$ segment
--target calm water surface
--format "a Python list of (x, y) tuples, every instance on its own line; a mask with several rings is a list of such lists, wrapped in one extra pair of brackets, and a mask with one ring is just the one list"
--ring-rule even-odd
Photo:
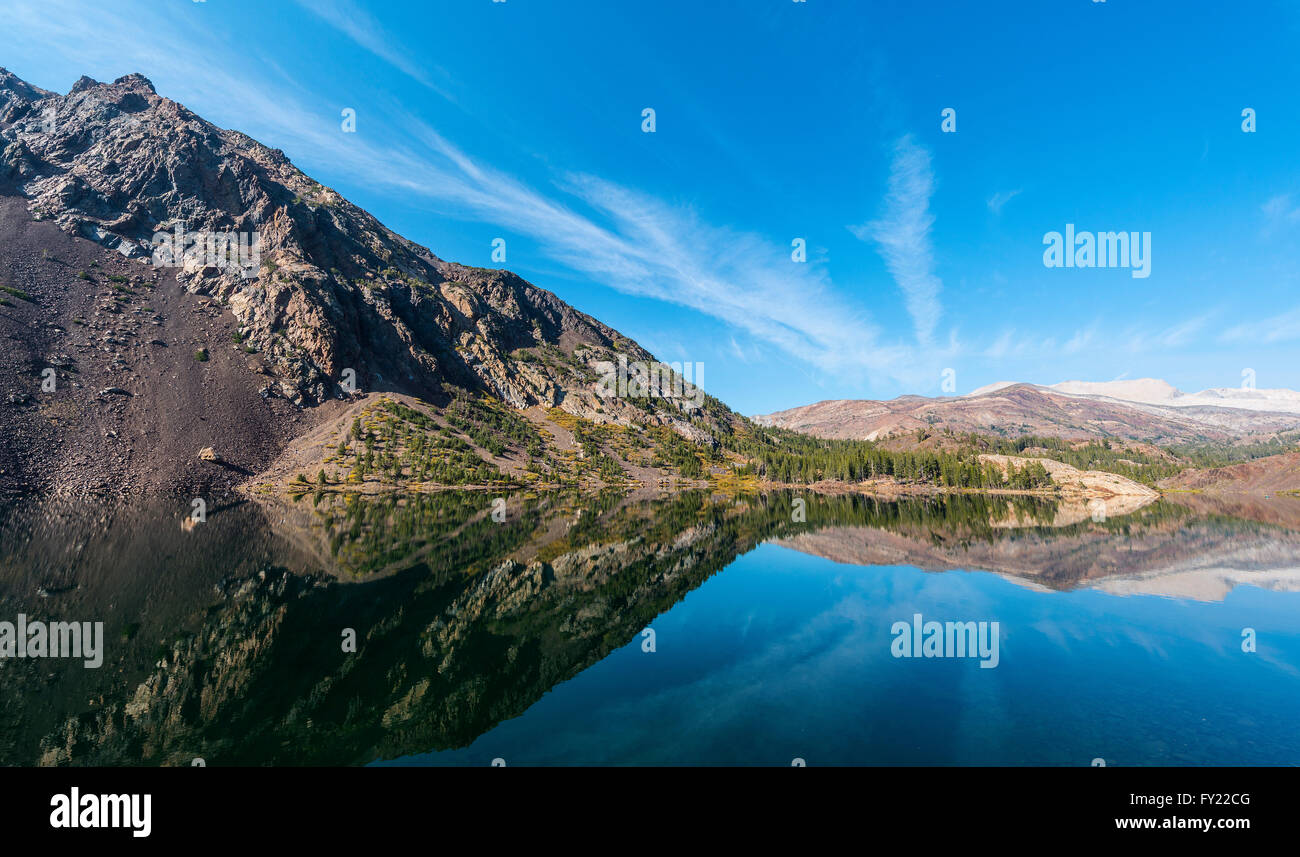
[[(987, 572), (926, 573), (908, 566), (848, 566), (767, 544), (737, 560), (654, 622), (656, 652), (645, 653), (638, 638), (541, 699), (524, 716), (501, 724), (464, 749), (405, 757), (406, 764), (489, 764), (494, 757), (512, 764), (789, 764), (796, 756), (811, 764), (1087, 765), (1096, 757), (1112, 765), (1300, 763), (1300, 675), (1300, 594), (1239, 586), (1216, 604), (1147, 595), (1118, 596), (1096, 591), (1037, 591)], [(1001, 624), (1000, 664), (983, 670), (975, 660), (893, 658), (890, 627), (915, 613), (941, 620), (993, 619)], [(1241, 629), (1253, 626), (1263, 641), (1255, 655), (1240, 651)]]
[[(851, 497), (808, 497), (806, 521), (792, 521), (792, 494), (511, 497), (506, 523), (493, 522), (487, 496), (460, 493), (362, 501), (321, 494), (284, 503), (219, 503), (206, 522), (188, 527), (182, 499), (100, 510), (49, 503), (11, 507), (0, 513), (0, 616), (106, 622), (106, 663), (98, 671), (55, 660), (0, 660), (9, 698), (0, 722), (0, 761), (9, 764), (211, 764), (596, 765), (788, 765), (797, 757), (812, 765), (1022, 765), (1300, 764), (1300, 506), (1290, 497), (1213, 506), (1206, 501), (1161, 502), (1105, 517), (1043, 501), (965, 497), (887, 502)], [(925, 620), (998, 623), (997, 667), (981, 669), (979, 658), (894, 658), (891, 628), (920, 612)], [(1244, 629), (1252, 629), (1256, 651), (1243, 651)], [(341, 645), (355, 631), (356, 652)]]

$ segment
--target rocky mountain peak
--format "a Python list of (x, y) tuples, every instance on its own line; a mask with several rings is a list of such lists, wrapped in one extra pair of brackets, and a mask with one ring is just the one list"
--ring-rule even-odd
[[(178, 280), (187, 291), (210, 298), (234, 315), (244, 347), (259, 354), (277, 379), (276, 393), (300, 405), (349, 396), (348, 377), (362, 390), (395, 390), (438, 401), (452, 388), (487, 391), (514, 406), (561, 406), (586, 415), (602, 410), (591, 392), (595, 364), (619, 352), (636, 361), (653, 359), (635, 343), (514, 274), (448, 263), (389, 229), (337, 193), (301, 172), (281, 153), (238, 131), (219, 128), (157, 92), (145, 76), (131, 73), (107, 84), (83, 76), (65, 96), (45, 92), (3, 71), (0, 82), (0, 192), (22, 194), (34, 220), (55, 222), (64, 233), (89, 239)], [(521, 361), (517, 352), (550, 349), (548, 358)]]
[[(30, 85), (4, 68), (0, 66), (0, 94), (6, 94), (11, 97), (17, 97), (27, 101), (35, 101), (55, 94)], [(4, 100), (0, 100), (0, 104), (4, 104)]]
[(130, 73), (117, 79), (112, 83), (116, 86), (125, 86), (143, 89), (152, 94), (156, 94), (156, 90), (153, 84), (148, 78), (141, 74), (137, 73)]
[(69, 95), (88, 90), (102, 85), (100, 82), (83, 74), (74, 84), (70, 90)]

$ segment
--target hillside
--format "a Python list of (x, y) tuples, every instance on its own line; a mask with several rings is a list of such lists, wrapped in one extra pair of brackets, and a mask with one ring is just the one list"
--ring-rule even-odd
[[(591, 425), (647, 426), (708, 448), (742, 419), (672, 375), (649, 378), (645, 397), (602, 397), (597, 384), (611, 362), (653, 363), (653, 357), (634, 342), (510, 272), (452, 264), (387, 229), (376, 219), (296, 169), (281, 153), (237, 132), (218, 128), (156, 92), (147, 79), (131, 74), (107, 85), (82, 77), (65, 97), (40, 90), (0, 69), (0, 285), (8, 289), (0, 306), (0, 369), (9, 381), (0, 426), (10, 439), (0, 460), (0, 484), (6, 492), (229, 488), (270, 465), (292, 441), (379, 391), (413, 396), (438, 411), (460, 401), (489, 400), (517, 410), (557, 411)], [(180, 235), (248, 236), (247, 250), (213, 260), (210, 244), (159, 254), (179, 229)], [(214, 447), (220, 462), (198, 460), (205, 447)], [(54, 390), (41, 387), (52, 374)]]
[(1119, 400), (1097, 395), (1072, 394), (1030, 384), (991, 385), (967, 396), (939, 397), (904, 396), (891, 400), (839, 400), (825, 401), (754, 418), (760, 424), (781, 427), (821, 437), (877, 440), (926, 429), (993, 434), (1011, 438), (1032, 435), (1081, 440), (1107, 438), (1166, 446), (1203, 443), (1230, 443), (1249, 438), (1260, 438), (1300, 428), (1300, 414), (1198, 404), (1178, 407)]
[(1161, 481), (1161, 487), (1179, 489), (1231, 493), (1269, 493), (1300, 492), (1300, 451), (1266, 457), (1227, 466), (1186, 472)]

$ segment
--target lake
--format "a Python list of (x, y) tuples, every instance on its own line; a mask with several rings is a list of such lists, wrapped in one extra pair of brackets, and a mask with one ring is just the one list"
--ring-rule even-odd
[[(1179, 765), (1300, 764), (1300, 503), (1290, 497), (1225, 501), (1171, 497), (1139, 508), (1081, 509), (1042, 499), (960, 495), (886, 501), (851, 495), (561, 494), (496, 498), (468, 492), (372, 498), (310, 493), (295, 500), (212, 503), (203, 522), (190, 522), (190, 500), (162, 498), (128, 505), (32, 502), (0, 510), (0, 617), (105, 623), (104, 664), (96, 670), (70, 659), (0, 659), (8, 699), (0, 724), (4, 764), (213, 765), (792, 765)], [(939, 622), (932, 649), (899, 639)], [(977, 634), (996, 645), (996, 658), (977, 652)]]

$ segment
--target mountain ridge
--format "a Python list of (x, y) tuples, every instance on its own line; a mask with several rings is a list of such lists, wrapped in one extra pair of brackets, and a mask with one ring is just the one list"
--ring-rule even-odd
[[(889, 400), (827, 400), (752, 418), (758, 423), (830, 438), (881, 440), (917, 431), (936, 430), (993, 433), (1014, 437), (1033, 434), (1070, 439), (1116, 438), (1165, 446), (1192, 443), (1228, 443), (1300, 429), (1300, 392), (1244, 390), (1236, 400), (1224, 390), (1186, 394), (1158, 379), (1141, 379), (1121, 388), (1090, 382), (1065, 382), (1056, 386), (998, 382), (961, 396), (931, 397), (908, 395)], [(1102, 394), (1145, 390), (1147, 401)], [(1215, 401), (1209, 393), (1218, 392), (1223, 401)], [(1269, 409), (1270, 401), (1279, 402), (1277, 411)], [(1263, 395), (1272, 392), (1277, 394), (1272, 401)]]
[[(1131, 403), (1181, 407), (1201, 406), (1235, 408), (1280, 413), (1300, 413), (1300, 392), (1283, 388), (1257, 389), (1252, 387), (1232, 388), (1225, 387), (1209, 388), (1193, 393), (1186, 393), (1161, 379), (1143, 378), (1138, 379), (1104, 382), (1066, 381), (1051, 385), (1029, 385), (1062, 394), (1086, 398), (1106, 399)], [(965, 397), (975, 397), (1000, 390), (1024, 382), (997, 382), (969, 392)]]
[[(294, 166), (284, 154), (238, 131), (222, 129), (160, 94), (145, 76), (131, 73), (105, 84), (83, 76), (65, 96), (39, 89), (0, 68), (0, 283), (25, 297), (0, 306), (5, 337), (0, 362), (14, 382), (0, 425), (17, 442), (0, 457), (0, 487), (17, 490), (62, 486), (77, 490), (151, 486), (231, 487), (269, 464), (293, 438), (372, 393), (412, 394), (436, 409), (466, 397), (486, 396), (514, 409), (555, 409), (591, 423), (661, 427), (706, 447), (744, 420), (712, 397), (675, 395), (653, 380), (641, 398), (602, 397), (594, 384), (609, 363), (655, 364), (653, 355), (622, 334), (513, 273), (452, 263), (400, 235)], [(235, 266), (211, 257), (214, 236), (244, 240)], [(193, 463), (200, 448), (216, 448), (217, 461)], [(40, 387), (46, 374), (53, 374), (54, 389)], [(145, 444), (156, 466), (143, 465)]]

